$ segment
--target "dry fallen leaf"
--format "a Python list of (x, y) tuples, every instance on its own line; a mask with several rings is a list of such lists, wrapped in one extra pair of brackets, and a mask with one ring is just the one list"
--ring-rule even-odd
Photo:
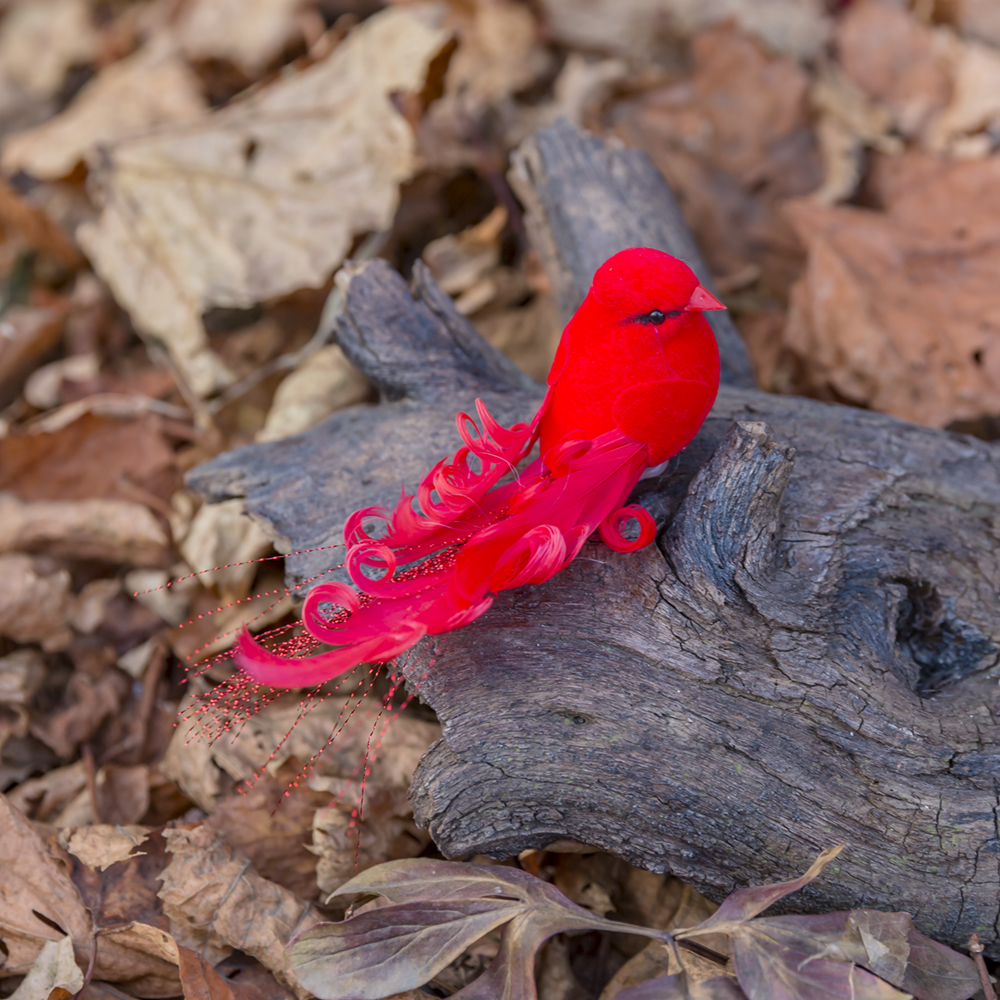
[(209, 393), (229, 377), (209, 350), (201, 316), (211, 306), (241, 307), (300, 288), (321, 286), (348, 251), (355, 233), (388, 228), (398, 203), (398, 185), (416, 169), (412, 129), (390, 99), (392, 94), (421, 92), (430, 62), (446, 42), (437, 7), (410, 5), (385, 11), (363, 22), (327, 58), (195, 123), (117, 145), (111, 151), (95, 192), (104, 208), (98, 221), (78, 230), (82, 246), (141, 332), (167, 343), (195, 391)]
[(78, 993), (84, 986), (84, 976), (75, 959), (72, 937), (66, 936), (59, 941), (46, 941), (34, 964), (18, 987), (10, 996), (10, 1000), (58, 1000)]
[(781, 298), (801, 269), (801, 251), (778, 206), (787, 198), (812, 192), (821, 182), (821, 170), (809, 121), (807, 74), (792, 58), (769, 56), (756, 40), (728, 25), (702, 31), (692, 42), (693, 72), (690, 78), (617, 105), (615, 112), (616, 127), (626, 140), (645, 149), (671, 185), (714, 273), (726, 279), (755, 269), (767, 291)]
[[(307, 762), (335, 736), (308, 772), (307, 783), (313, 789), (334, 794), (344, 791), (344, 780), (357, 779), (370, 746), (368, 790), (393, 787), (407, 789), (418, 761), (441, 734), (440, 726), (405, 714), (391, 720), (372, 697), (358, 705), (359, 698), (335, 694), (318, 701), (312, 698), (303, 712), (301, 699), (295, 693), (282, 695), (238, 727), (213, 740), (204, 730), (205, 720), (192, 715), (190, 704), (182, 706), (181, 719), (163, 764), (164, 773), (175, 781), (190, 799), (207, 812), (213, 811), (227, 784), (246, 780), (265, 767), (273, 774), (292, 757)], [(358, 682), (351, 674), (341, 690), (351, 690)]]
[(246, 856), (231, 847), (219, 833), (206, 824), (190, 828), (176, 828), (164, 832), (172, 859), (162, 875), (163, 886), (159, 893), (175, 939), (203, 955), (225, 956), (230, 948), (236, 948), (256, 958), (281, 981), (300, 992), (286, 966), (284, 950), (290, 938), (303, 929), (323, 919), (319, 912), (287, 890), (263, 878), (255, 872)]
[(52, 351), (62, 336), (67, 311), (65, 305), (33, 306), (14, 305), (5, 311), (0, 322), (0, 386), (7, 390), (16, 387), (41, 360)]
[(848, 77), (873, 99), (889, 111), (898, 130), (907, 137), (917, 137), (947, 105), (951, 92), (951, 70), (953, 38), (948, 32), (919, 24), (904, 7), (889, 0), (855, 0), (839, 20), (836, 32), (836, 48), (840, 62)]
[(174, 27), (178, 43), (185, 56), (192, 60), (225, 59), (239, 67), (252, 80), (299, 34), (297, 15), (303, 0), (195, 0), (183, 7)]
[(141, 566), (162, 564), (168, 553), (169, 540), (160, 524), (145, 506), (125, 500), (107, 499), (23, 502), (10, 493), (0, 493), (0, 552), (15, 550), (60, 558), (87, 559)]
[[(65, 686), (63, 706), (32, 725), (32, 734), (48, 746), (61, 758), (71, 758), (78, 749), (80, 744), (93, 736), (107, 718), (119, 712), (128, 695), (129, 683), (126, 676), (112, 669), (95, 679), (83, 671), (77, 670), (71, 676)], [(13, 556), (0, 556), (0, 562)], [(76, 823), (66, 821), (66, 825), (76, 825)]]
[(85, 962), (89, 959), (91, 920), (77, 890), (63, 869), (47, 852), (42, 840), (22, 814), (12, 807), (5, 796), (0, 795), (0, 937), (7, 955), (2, 969), (5, 975), (28, 974), (46, 942), (58, 942), (68, 934), (73, 940), (78, 960)]
[(24, 781), (8, 792), (7, 797), (9, 804), (29, 818), (38, 822), (50, 822), (73, 800), (86, 788), (86, 768), (83, 760), (75, 763), (54, 769), (41, 776)]
[(360, 833), (354, 805), (360, 797), (360, 783), (344, 780), (334, 803), (316, 811), (313, 823), (313, 851), (319, 858), (315, 873), (316, 884), (325, 894), (334, 891), (359, 872), (386, 861), (417, 857), (430, 843), (430, 833), (418, 828), (413, 819), (407, 788), (400, 786), (371, 786), (366, 788)]
[(9, 89), (47, 97), (53, 96), (61, 86), (67, 70), (74, 65), (88, 64), (96, 53), (99, 40), (91, 19), (91, 7), (87, 0), (23, 0), (11, 5), (0, 25), (0, 93)]
[(958, 0), (955, 13), (955, 20), (963, 35), (977, 38), (995, 45), (1000, 45), (1000, 7), (992, 0)]
[(21, 643), (40, 642), (46, 650), (64, 649), (70, 638), (67, 622), (69, 608), (70, 574), (67, 569), (57, 569), (42, 559), (15, 553), (0, 554), (0, 634)]
[(242, 787), (222, 800), (212, 812), (206, 823), (224, 835), (228, 843), (248, 857), (259, 874), (293, 892), (303, 899), (313, 901), (319, 897), (316, 878), (317, 857), (309, 848), (314, 814), (331, 800), (328, 794), (311, 789), (303, 782), (293, 784), (301, 769), (300, 761), (292, 758), (273, 776), (265, 771), (252, 785)]
[(973, 42), (955, 46), (952, 96), (948, 105), (928, 128), (925, 143), (933, 151), (950, 152), (956, 155), (988, 155), (993, 144), (993, 135), (1000, 124), (1000, 53), (993, 46)]
[(189, 121), (199, 117), (208, 109), (195, 75), (178, 55), (170, 41), (163, 39), (166, 44), (152, 43), (127, 58), (106, 67), (84, 87), (65, 111), (35, 128), (6, 137), (0, 149), (0, 167), (9, 174), (21, 170), (41, 179), (57, 179), (70, 174), (79, 162), (85, 161), (101, 146), (160, 126)]
[(271, 550), (271, 539), (258, 522), (245, 513), (243, 501), (237, 499), (215, 504), (204, 504), (192, 520), (180, 550), (186, 562), (201, 574), (198, 579), (207, 587), (214, 587), (227, 596), (245, 597), (258, 568), (253, 561)]
[(551, 31), (557, 39), (575, 47), (612, 51), (631, 58), (649, 58), (676, 33), (691, 34), (707, 26), (731, 19), (746, 31), (755, 33), (776, 51), (802, 57), (815, 55), (829, 36), (830, 24), (824, 13), (824, 5), (816, 0), (596, 0), (583, 4), (570, 0), (543, 0), (542, 6), (548, 18)]
[(303, 432), (334, 412), (347, 406), (362, 402), (371, 395), (371, 387), (367, 380), (347, 359), (339, 345), (329, 345), (320, 349), (281, 382), (277, 389), (263, 429), (258, 434), (256, 439), (261, 442), (275, 440)]
[(932, 427), (1000, 413), (1000, 303), (995, 276), (1000, 265), (997, 237), (1000, 221), (992, 195), (1000, 181), (1000, 158), (948, 162), (914, 152), (882, 162), (875, 176), (886, 210), (878, 212), (849, 207), (827, 208), (802, 200), (789, 207), (789, 215), (808, 250), (807, 270), (794, 289), (784, 340), (800, 361), (810, 388)]
[(169, 499), (177, 487), (179, 478), (172, 448), (162, 432), (161, 418), (146, 413), (133, 419), (123, 420), (88, 414), (53, 432), (11, 434), (0, 439), (0, 490), (8, 490), (23, 500), (63, 500), (118, 497), (127, 500), (134, 500), (147, 494)]
[(134, 850), (148, 839), (149, 833), (148, 828), (132, 825), (110, 825), (105, 824), (71, 828), (65, 828), (60, 831), (59, 844), (91, 868), (102, 871), (126, 858), (145, 853)]

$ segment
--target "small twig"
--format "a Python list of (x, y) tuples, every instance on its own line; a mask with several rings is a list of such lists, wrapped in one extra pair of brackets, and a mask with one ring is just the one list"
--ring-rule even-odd
[(979, 942), (978, 934), (972, 933), (969, 939), (968, 947), (979, 972), (985, 1000), (998, 1000), (991, 979), (986, 968), (983, 956), (984, 946)]
[(91, 802), (93, 818), (94, 825), (101, 824), (101, 813), (98, 796), (96, 766), (93, 754), (88, 744), (82, 747), (82, 755), (85, 771), (85, 780)]
[[(328, 342), (335, 330), (338, 318), (344, 307), (344, 294), (338, 287), (334, 287), (326, 299), (316, 331), (307, 344), (297, 351), (282, 355), (266, 363), (239, 381), (230, 386), (207, 405), (208, 411), (213, 415), (248, 392), (265, 379), (278, 372), (298, 368)], [(355, 264), (372, 260), (381, 249), (388, 236), (388, 232), (380, 231), (367, 236), (351, 259)]]

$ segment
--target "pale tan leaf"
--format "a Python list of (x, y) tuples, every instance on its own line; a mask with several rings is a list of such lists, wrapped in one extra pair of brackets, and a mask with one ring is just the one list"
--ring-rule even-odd
[(73, 64), (87, 64), (97, 51), (98, 37), (90, 18), (90, 4), (85, 0), (24, 0), (13, 5), (0, 24), (0, 75), (5, 83), (29, 93), (48, 97), (54, 95), (62, 84), (66, 72)]
[(203, 573), (199, 578), (205, 586), (218, 588), (222, 593), (237, 597), (245, 597), (258, 567), (251, 561), (271, 550), (271, 539), (258, 522), (245, 513), (243, 500), (235, 499), (216, 504), (207, 504), (201, 507), (193, 519), (180, 551), (186, 562)]
[(198, 122), (115, 146), (101, 182), (103, 211), (98, 221), (80, 228), (78, 239), (139, 330), (168, 344), (194, 390), (205, 394), (227, 379), (218, 359), (209, 353), (201, 314), (211, 306), (241, 307), (303, 287), (319, 287), (343, 259), (355, 234), (388, 227), (398, 204), (398, 185), (416, 169), (412, 129), (390, 98), (396, 92), (420, 92), (430, 62), (446, 41), (437, 7), (414, 5), (387, 10), (363, 22), (324, 60)]
[(83, 988), (84, 978), (74, 956), (73, 939), (66, 935), (59, 941), (46, 941), (34, 964), (19, 986), (10, 996), (10, 1000), (48, 1000), (53, 991), (60, 990), (68, 994), (75, 994)]
[(224, 59), (236, 64), (248, 77), (254, 78), (298, 33), (296, 14), (303, 5), (302, 0), (195, 0), (183, 7), (175, 28), (178, 41), (185, 55), (193, 60)]
[(168, 37), (141, 49), (131, 56), (108, 66), (86, 85), (64, 112), (40, 126), (8, 137), (3, 141), (0, 165), (7, 172), (23, 170), (38, 178), (53, 179), (65, 176), (100, 146), (158, 126), (189, 121), (202, 115), (207, 108), (196, 77), (179, 56)]
[(114, 825), (102, 824), (75, 828), (65, 828), (60, 831), (59, 844), (91, 868), (101, 871), (122, 860), (146, 853), (134, 850), (149, 838), (149, 828), (135, 825)]
[(32, 552), (59, 558), (90, 559), (141, 566), (161, 564), (168, 553), (169, 540), (159, 522), (144, 505), (124, 500), (112, 499), (34, 501), (22, 502), (10, 493), (0, 493), (0, 552), (13, 551)]
[(339, 345), (329, 345), (320, 349), (281, 382), (276, 392), (264, 426), (257, 436), (258, 441), (271, 441), (303, 432), (338, 410), (366, 399), (372, 390), (368, 381), (347, 359)]
[(16, 553), (0, 554), (0, 634), (21, 643), (39, 642), (48, 650), (63, 648), (71, 636), (67, 624), (70, 590), (70, 572), (64, 569), (53, 570), (43, 562), (27, 555)]

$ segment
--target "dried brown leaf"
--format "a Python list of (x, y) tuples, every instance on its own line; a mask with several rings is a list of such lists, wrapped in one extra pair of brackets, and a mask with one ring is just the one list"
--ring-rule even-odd
[(575, 47), (616, 52), (631, 58), (649, 57), (668, 44), (672, 34), (679, 32), (690, 35), (706, 27), (732, 18), (743, 30), (754, 33), (776, 51), (801, 57), (815, 55), (829, 36), (830, 22), (825, 16), (824, 5), (814, 0), (599, 0), (582, 5), (572, 0), (543, 0), (542, 6), (548, 17), (550, 29), (556, 38)]
[(201, 507), (190, 523), (186, 536), (180, 547), (181, 553), (188, 565), (199, 570), (207, 570), (199, 578), (207, 587), (214, 587), (226, 596), (244, 598), (259, 567), (253, 561), (271, 550), (271, 539), (258, 522), (246, 514), (242, 500), (235, 499), (216, 504), (207, 504)]
[(58, 942), (67, 934), (72, 938), (78, 961), (88, 962), (91, 920), (77, 890), (61, 866), (49, 855), (41, 839), (21, 813), (12, 807), (5, 796), (0, 795), (0, 937), (7, 955), (2, 969), (6, 975), (28, 974), (46, 942)]
[(9, 804), (32, 820), (45, 823), (50, 822), (62, 811), (64, 807), (86, 789), (86, 768), (83, 760), (76, 763), (53, 769), (42, 776), (24, 781), (8, 792), (7, 797)]
[(812, 192), (822, 181), (822, 169), (809, 119), (808, 99), (809, 77), (794, 59), (769, 55), (755, 40), (730, 25), (705, 30), (692, 41), (693, 74), (685, 80), (618, 104), (613, 113), (617, 129), (625, 140), (646, 150), (672, 187), (712, 269), (724, 281), (747, 273), (756, 274), (769, 292), (780, 298), (801, 270), (801, 249), (779, 208), (787, 198)]
[(60, 831), (59, 844), (80, 859), (85, 864), (92, 868), (103, 871), (112, 865), (129, 857), (136, 856), (136, 848), (147, 840), (149, 835), (148, 829), (140, 826), (108, 825), (96, 825), (76, 828), (65, 828)]
[(134, 489), (130, 493), (130, 484), (167, 501), (179, 484), (173, 450), (163, 433), (161, 418), (148, 413), (133, 420), (117, 420), (88, 414), (52, 433), (12, 434), (0, 439), (0, 490), (10, 491), (23, 500), (61, 500), (117, 497), (135, 501)]
[(1000, 307), (995, 278), (1000, 259), (996, 241), (1000, 221), (991, 192), (1000, 180), (1000, 158), (966, 161), (943, 161), (912, 152), (881, 163), (874, 174), (886, 211), (878, 212), (846, 207), (826, 208), (805, 200), (790, 204), (788, 213), (808, 252), (807, 268), (795, 288), (783, 341), (801, 362), (807, 386), (914, 422), (941, 427), (955, 420), (971, 420), (1000, 411)]
[(80, 992), (84, 983), (84, 976), (74, 956), (73, 938), (66, 936), (59, 941), (46, 941), (32, 967), (16, 990), (11, 995), (9, 1000), (54, 1000)]
[(5, 310), (0, 326), (0, 386), (15, 387), (56, 345), (62, 336), (67, 310), (65, 304), (31, 306), (15, 305)]
[(254, 984), (226, 979), (202, 957), (186, 947), (178, 947), (178, 957), (181, 982), (183, 987), (185, 1000), (265, 1000), (269, 995)]
[(103, 212), (97, 223), (83, 226), (78, 234), (83, 247), (139, 330), (167, 343), (195, 391), (207, 393), (228, 377), (209, 350), (201, 316), (210, 306), (241, 307), (300, 288), (321, 286), (347, 252), (355, 233), (388, 228), (398, 203), (398, 185), (415, 170), (413, 131), (389, 98), (395, 92), (421, 92), (430, 62), (447, 38), (436, 25), (439, 9), (410, 5), (387, 10), (363, 22), (327, 58), (195, 123), (114, 146), (101, 181)]
[(855, 0), (839, 20), (836, 35), (836, 47), (840, 62), (848, 77), (873, 99), (889, 111), (898, 130), (906, 136), (917, 137), (947, 105), (951, 95), (951, 52), (953, 40), (945, 31), (920, 25), (904, 7), (889, 0)]
[[(75, 671), (66, 685), (64, 706), (32, 724), (31, 730), (33, 735), (47, 745), (60, 757), (71, 758), (81, 744), (95, 734), (107, 718), (119, 712), (129, 693), (129, 679), (116, 671), (109, 671), (96, 679), (81, 671)], [(0, 556), (0, 564), (6, 559), (23, 558), (12, 556)], [(81, 820), (70, 821), (65, 825), (77, 825)]]
[[(212, 812), (207, 824), (222, 833), (229, 844), (246, 855), (261, 876), (280, 885), (306, 900), (318, 899), (316, 854), (310, 851), (314, 814), (329, 803), (329, 794), (311, 790), (303, 781), (291, 786), (302, 768), (297, 760), (290, 760), (273, 776), (265, 771), (255, 782), (223, 799)], [(354, 853), (352, 845), (351, 861), (353, 867)]]
[(383, 786), (378, 784), (366, 786), (362, 824), (358, 826), (355, 803), (360, 799), (360, 782), (343, 780), (332, 805), (327, 795), (326, 807), (316, 811), (313, 821), (313, 851), (318, 859), (315, 870), (315, 879), (319, 889), (329, 892), (338, 888), (359, 872), (386, 861), (416, 857), (430, 844), (430, 833), (418, 828), (414, 822), (406, 788), (402, 786)]
[(164, 530), (148, 508), (138, 503), (117, 499), (23, 502), (11, 493), (0, 493), (0, 552), (13, 550), (71, 559), (87, 559), (141, 566), (161, 564), (168, 555), (169, 541)]
[(275, 440), (305, 431), (339, 409), (364, 401), (371, 393), (371, 387), (367, 380), (347, 359), (339, 345), (329, 345), (320, 349), (281, 382), (277, 389), (263, 428), (255, 439), (260, 442)]
[(35, 128), (11, 135), (4, 140), (0, 154), (0, 167), (11, 173), (21, 170), (41, 179), (57, 179), (65, 176), (102, 146), (153, 128), (194, 120), (208, 110), (197, 79), (167, 39), (165, 44), (151, 44), (122, 60), (106, 67), (84, 87), (65, 111)]
[(977, 38), (995, 45), (1000, 45), (1000, 8), (991, 0), (958, 0), (955, 12), (955, 20), (960, 30), (964, 35)]
[(159, 893), (176, 940), (202, 954), (226, 955), (228, 949), (236, 948), (256, 958), (282, 982), (298, 988), (286, 965), (284, 951), (287, 941), (302, 929), (322, 920), (319, 912), (287, 890), (263, 878), (254, 871), (248, 858), (229, 845), (215, 829), (204, 824), (191, 828), (176, 828), (164, 832), (172, 859), (162, 875), (163, 886)]
[(69, 607), (70, 573), (64, 569), (54, 569), (43, 560), (20, 554), (0, 554), (0, 634), (21, 643), (40, 642), (44, 648), (52, 650), (66, 647), (71, 634), (66, 623)]
[[(377, 704), (363, 703), (360, 707), (343, 696), (329, 696), (303, 715), (300, 697), (292, 693), (279, 698), (241, 725), (235, 733), (213, 742), (203, 735), (196, 721), (182, 721), (171, 742), (164, 765), (164, 772), (178, 783), (191, 800), (210, 813), (230, 783), (247, 780), (266, 766), (273, 772), (291, 758), (307, 760), (336, 732), (332, 743), (315, 762), (308, 776), (308, 787), (335, 795), (349, 793), (343, 782), (355, 779), (360, 762), (369, 756), (368, 795), (382, 788), (408, 789), (416, 765), (430, 746), (441, 736), (441, 726), (404, 714), (390, 723)], [(381, 741), (381, 747), (370, 754), (369, 735), (372, 747)], [(280, 746), (279, 752), (272, 758), (272, 751)]]

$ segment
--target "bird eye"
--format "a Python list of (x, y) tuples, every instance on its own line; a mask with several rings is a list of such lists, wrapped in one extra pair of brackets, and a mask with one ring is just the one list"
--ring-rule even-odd
[(660, 325), (668, 318), (675, 318), (681, 315), (683, 310), (674, 310), (664, 313), (662, 310), (656, 309), (637, 318), (640, 322), (653, 325)]

